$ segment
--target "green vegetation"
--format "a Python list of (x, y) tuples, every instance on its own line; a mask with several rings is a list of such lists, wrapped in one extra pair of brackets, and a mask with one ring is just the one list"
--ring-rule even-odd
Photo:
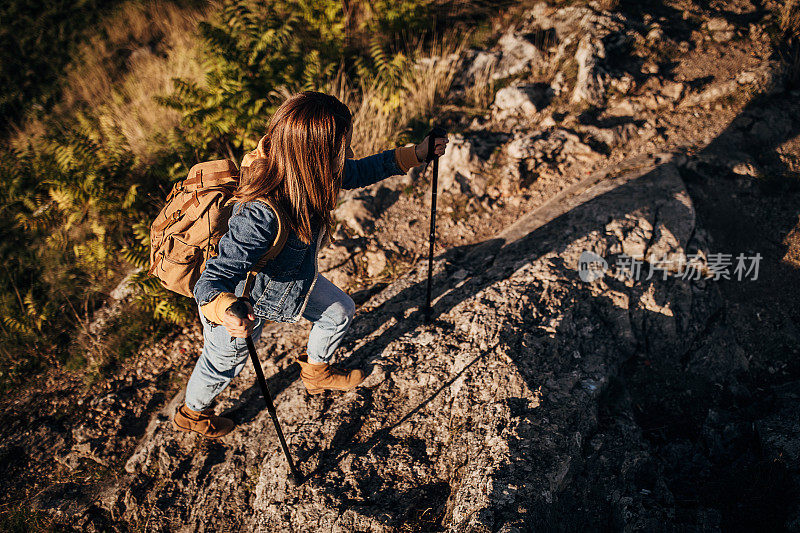
[(0, 203), (3, 215), (0, 219), (1, 250), (5, 259), (0, 277), (6, 290), (0, 293), (2, 316), (0, 335), (0, 377), (3, 381), (27, 374), (43, 361), (55, 364), (63, 361), (64, 351), (77, 328), (85, 328), (93, 311), (111, 290), (125, 264), (118, 253), (119, 245), (126, 241), (129, 226), (148, 210), (139, 194), (139, 189), (153, 189), (159, 177), (154, 166), (135, 170), (135, 161), (115, 126), (99, 118), (78, 115), (69, 127), (64, 126), (57, 136), (0, 153), (0, 170), (5, 178), (5, 186), (0, 192)]
[[(0, 230), (4, 259), (0, 277), (0, 389), (52, 366), (89, 370), (89, 381), (165, 330), (164, 323), (180, 323), (197, 314), (194, 302), (167, 292), (141, 270), (149, 261), (149, 225), (174, 181), (181, 179), (194, 162), (220, 157), (238, 159), (258, 141), (269, 115), (287, 94), (309, 87), (335, 93), (353, 109), (356, 125), (355, 147), (361, 156), (420, 135), (452, 83), (453, 70), (446, 61), (416, 62), (416, 57), (445, 56), (460, 49), (463, 38), (433, 37), (441, 26), (470, 16), (459, 1), (415, 0), (343, 3), (331, 0), (227, 0), (218, 4), (178, 1), (168, 5), (135, 1), (116, 4), (116, 10), (98, 11), (94, 2), (51, 5), (33, 27), (57, 20), (60, 31), (42, 31), (41, 42), (33, 43), (35, 31), (20, 32), (16, 24), (5, 25), (1, 38), (28, 52), (34, 74), (12, 74), (3, 60), (4, 86), (0, 104), (30, 118), (16, 135), (9, 134), (0, 146), (0, 166), (6, 185), (0, 192)], [(130, 272), (138, 292), (125, 321), (113, 320), (99, 333), (89, 326), (111, 290)], [(21, 1), (4, 8), (3, 16), (39, 16)], [(36, 75), (37, 68), (64, 75), (60, 78)], [(450, 22), (433, 16), (434, 11), (453, 15)], [(14, 76), (30, 76), (30, 83), (20, 83)], [(89, 24), (71, 24), (84, 15)], [(48, 98), (49, 114), (39, 103)], [(99, 23), (96, 34), (86, 29)]]
[[(206, 78), (202, 83), (184, 79), (176, 80), (176, 89), (170, 96), (157, 99), (164, 105), (181, 113), (180, 138), (184, 146), (202, 158), (217, 156), (239, 160), (245, 152), (253, 148), (262, 133), (265, 120), (288, 94), (304, 89), (331, 90), (331, 85), (338, 85), (342, 93), (341, 80), (333, 79), (336, 73), (379, 87), (381, 101), (391, 106), (400, 98), (403, 87), (401, 73), (409, 67), (408, 50), (388, 52), (387, 48), (396, 44), (388, 37), (401, 27), (412, 35), (419, 35), (432, 30), (431, 12), (426, 11), (432, 0), (407, 0), (403, 2), (354, 3), (349, 14), (342, 12), (342, 3), (337, 1), (284, 0), (279, 2), (253, 3), (238, 1), (226, 1), (215, 21), (199, 23), (199, 32), (204, 45), (203, 62)], [(341, 98), (353, 100), (340, 93)]]

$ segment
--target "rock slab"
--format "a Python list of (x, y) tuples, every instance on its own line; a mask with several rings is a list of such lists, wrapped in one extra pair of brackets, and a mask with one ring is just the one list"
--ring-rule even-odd
[[(422, 264), (363, 305), (342, 347), (340, 359), (372, 369), (364, 387), (345, 394), (309, 397), (290, 369), (269, 378), (285, 434), (307, 481), (297, 489), (287, 484), (288, 473), (268, 413), (252, 385), (249, 368), (231, 385), (241, 398), (227, 407), (240, 426), (223, 442), (207, 443), (173, 431), (165, 415), (154, 421), (126, 468), (128, 475), (111, 488), (104, 504), (113, 517), (146, 530), (355, 531), (394, 531), (404, 526), (455, 531), (505, 531), (592, 527), (602, 520), (616, 529), (657, 529), (674, 514), (674, 504), (648, 453), (648, 446), (624, 411), (611, 424), (598, 416), (606, 394), (623, 361), (636, 355), (673, 362), (684, 355), (719, 303), (711, 284), (674, 278), (631, 281), (615, 270), (613, 258), (624, 250), (688, 252), (704, 245), (696, 240), (694, 211), (674, 164), (647, 159), (625, 168), (588, 178), (491, 240), (475, 246), (451, 250), (436, 260), (434, 321), (424, 322), (417, 306), (424, 300), (426, 265)], [(611, 266), (605, 276), (589, 284), (579, 280), (578, 259), (586, 249), (606, 258)], [(269, 363), (270, 342), (261, 347), (262, 359)]]

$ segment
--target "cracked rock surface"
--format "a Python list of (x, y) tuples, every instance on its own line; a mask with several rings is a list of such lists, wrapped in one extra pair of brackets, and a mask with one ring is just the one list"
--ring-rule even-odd
[[(0, 399), (0, 508), (4, 517), (30, 514), (72, 531), (800, 531), (800, 473), (797, 414), (800, 391), (800, 319), (796, 296), (800, 290), (800, 190), (795, 186), (800, 152), (800, 91), (791, 87), (770, 43), (770, 2), (756, 6), (748, 0), (710, 3), (670, 0), (656, 17), (633, 2), (543, 3), (519, 8), (487, 45), (446, 59), (457, 71), (444, 125), (455, 132), (440, 163), (433, 322), (423, 321), (431, 178), (420, 168), (341, 195), (334, 242), (320, 251), (320, 272), (351, 295), (360, 309), (336, 357), (342, 365), (363, 365), (370, 373), (363, 387), (350, 393), (307, 397), (293, 361), (306, 344), (310, 324), (267, 324), (258, 349), (289, 445), (307, 480), (299, 489), (286, 484), (288, 472), (250, 365), (220, 396), (217, 408), (238, 422), (237, 431), (217, 443), (174, 432), (169, 423), (203, 342), (196, 324), (185, 324), (89, 384), (84, 373), (55, 369)], [(712, 271), (711, 253), (763, 255), (759, 280), (703, 279)], [(578, 263), (585, 252), (608, 263), (602, 278), (582, 282)], [(690, 258), (699, 279), (681, 279), (673, 265)], [(639, 281), (624, 276), (625, 256), (639, 258)], [(481, 110), (460, 108), (469, 94), (484, 99)]]
[[(366, 302), (340, 352), (346, 363), (366, 364), (372, 371), (363, 387), (348, 393), (309, 397), (299, 382), (273, 375), (270, 381), (284, 431), (307, 481), (296, 489), (287, 483), (288, 470), (263, 401), (255, 393), (249, 371), (233, 385), (246, 401), (228, 403), (229, 412), (240, 426), (222, 442), (208, 443), (173, 431), (166, 417), (157, 418), (126, 466), (127, 473), (105, 498), (111, 515), (153, 530), (171, 530), (182, 526), (199, 532), (227, 529), (305, 531), (392, 531), (407, 523), (460, 531), (510, 531), (518, 527), (575, 529), (608, 520), (617, 528), (653, 529), (673, 515), (672, 496), (659, 475), (659, 467), (623, 404), (610, 420), (599, 420), (603, 395), (626, 359), (644, 350), (652, 360), (679, 361), (719, 303), (714, 288), (705, 282), (671, 278), (632, 283), (611, 268), (602, 279), (586, 284), (578, 278), (578, 257), (586, 249), (607, 257), (644, 242), (647, 249), (693, 250), (704, 245), (696, 239), (692, 205), (674, 164), (643, 160), (638, 167), (614, 177), (594, 175), (574, 187), (568, 199), (555, 199), (490, 241), (449, 251), (436, 262), (434, 320), (425, 324), (417, 306), (424, 298), (426, 268), (419, 267)], [(268, 338), (259, 349), (266, 360), (273, 349)], [(167, 415), (182, 400), (178, 394), (165, 410)]]

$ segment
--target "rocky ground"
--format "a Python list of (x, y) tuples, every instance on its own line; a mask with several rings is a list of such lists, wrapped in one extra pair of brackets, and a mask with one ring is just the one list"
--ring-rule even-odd
[[(212, 443), (172, 431), (169, 421), (202, 342), (195, 326), (175, 334), (126, 363), (111, 380), (85, 387), (77, 375), (53, 372), (44, 381), (3, 399), (0, 475), (6, 523), (40, 523), (79, 530), (210, 531), (495, 531), (654, 530), (707, 531), (800, 530), (799, 361), (800, 215), (800, 97), (770, 42), (770, 5), (740, 1), (704, 4), (686, 2), (614, 3), (614, 9), (538, 4), (505, 17), (495, 46), (448, 59), (460, 73), (444, 121), (454, 135), (441, 164), (434, 320), (427, 324), (419, 314), (425, 290), (429, 177), (418, 172), (343, 194), (336, 241), (320, 256), (324, 275), (351, 291), (360, 308), (338, 357), (347, 364), (364, 364), (371, 372), (364, 387), (345, 395), (306, 396), (291, 358), (303, 348), (310, 324), (272, 324), (265, 329), (259, 351), (287, 438), (307, 481), (297, 489), (286, 484), (287, 470), (249, 365), (218, 402), (240, 425), (228, 438)], [(758, 281), (683, 279), (675, 272), (643, 279), (658, 259), (693, 256), (699, 273), (710, 274), (712, 253), (762, 254)], [(605, 277), (588, 283), (579, 278), (578, 258), (587, 249), (608, 260)], [(624, 254), (646, 259), (641, 280), (628, 280), (616, 262)], [(484, 100), (489, 111), (473, 111)]]

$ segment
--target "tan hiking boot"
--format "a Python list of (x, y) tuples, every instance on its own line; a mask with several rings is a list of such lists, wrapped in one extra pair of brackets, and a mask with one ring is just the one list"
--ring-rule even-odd
[(364, 372), (358, 369), (350, 370), (349, 371), (336, 368), (326, 363), (317, 364), (308, 362), (307, 358), (307, 354), (303, 353), (297, 360), (301, 367), (301, 378), (307, 390), (310, 394), (317, 394), (321, 393), (325, 390), (336, 390), (345, 391), (353, 389), (364, 380)]
[(177, 411), (173, 419), (173, 427), (178, 430), (186, 432), (194, 432), (206, 438), (214, 439), (219, 438), (227, 434), (234, 428), (235, 424), (231, 419), (219, 416), (215, 416), (212, 409), (205, 409), (202, 411), (196, 411), (192, 410), (183, 404)]

